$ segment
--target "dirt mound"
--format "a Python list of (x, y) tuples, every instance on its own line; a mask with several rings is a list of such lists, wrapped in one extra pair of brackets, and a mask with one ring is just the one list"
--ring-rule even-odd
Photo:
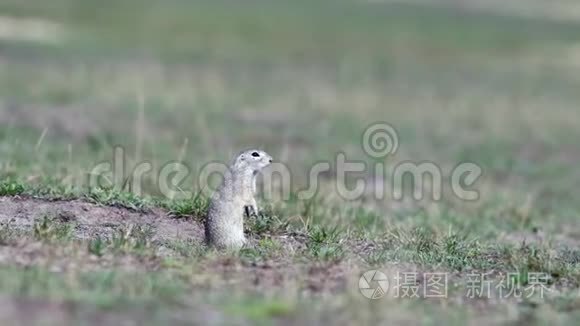
[[(295, 232), (276, 234), (248, 234), (248, 249), (233, 256), (228, 253), (215, 253), (210, 250), (190, 261), (187, 256), (195, 251), (196, 246), (203, 247), (204, 230), (201, 221), (194, 219), (173, 218), (165, 209), (157, 208), (139, 210), (101, 205), (81, 200), (51, 200), (20, 196), (9, 197), (0, 197), (0, 224), (5, 228), (0, 230), (0, 266), (39, 267), (55, 272), (113, 270), (133, 272), (138, 271), (170, 271), (182, 265), (164, 265), (164, 258), (171, 257), (185, 266), (196, 270), (195, 285), (207, 289), (226, 291), (233, 279), (238, 287), (250, 291), (261, 289), (284, 288), (294, 284), (301, 284), (301, 290), (310, 293), (337, 293), (346, 289), (352, 275), (358, 276), (358, 269), (351, 260), (343, 261), (311, 257), (307, 247), (308, 236)], [(153, 250), (144, 254), (136, 249), (123, 250), (123, 246), (118, 250), (102, 249), (98, 255), (89, 247), (97, 238), (118, 239), (120, 233), (143, 227), (147, 229), (147, 242), (153, 246), (143, 246)], [(65, 241), (57, 236), (56, 241), (41, 232), (60, 235), (55, 229), (48, 233), (46, 228), (65, 226), (67, 231), (65, 239), (75, 238), (83, 241)], [(344, 249), (353, 255), (368, 250), (368, 245), (345, 242)], [(264, 239), (274, 240), (263, 242), (270, 247), (269, 252), (263, 252), (264, 248), (260, 243)], [(43, 226), (46, 217), (50, 220), (50, 227)], [(23, 238), (18, 231), (29, 234)], [(19, 310), (21, 305), (10, 308)], [(4, 236), (7, 229), (10, 237)], [(0, 308), (0, 321), (3, 312)]]
[(167, 212), (157, 208), (150, 209), (143, 211), (136, 211), (118, 207), (111, 207), (85, 202), (80, 200), (60, 201), (51, 201), (26, 197), (0, 197), (0, 224), (28, 231), (34, 227), (35, 221), (47, 217), (62, 222), (71, 223), (74, 227), (73, 234), (76, 239), (87, 239), (97, 236), (108, 236), (120, 228), (132, 225), (137, 226), (146, 226), (151, 235), (152, 240), (156, 241), (175, 240), (192, 240), (199, 243), (203, 242), (203, 225), (197, 221), (171, 218)]

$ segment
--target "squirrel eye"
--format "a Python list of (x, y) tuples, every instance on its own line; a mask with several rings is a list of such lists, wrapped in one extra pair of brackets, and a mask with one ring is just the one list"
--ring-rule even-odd
[(258, 152), (252, 152), (251, 156), (252, 155), (254, 157), (259, 157), (260, 156)]

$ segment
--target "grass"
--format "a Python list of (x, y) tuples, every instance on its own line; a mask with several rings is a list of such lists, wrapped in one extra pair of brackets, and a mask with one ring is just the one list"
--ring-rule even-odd
[[(110, 309), (118, 309), (122, 306), (131, 305), (138, 302), (146, 302), (152, 300), (169, 300), (180, 292), (178, 280), (174, 279), (169, 279), (160, 274), (154, 275), (140, 275), (111, 272), (74, 273), (69, 276), (77, 278), (78, 283), (71, 283), (60, 277), (43, 269), (33, 268), (23, 271), (19, 271), (12, 268), (3, 268), (0, 272), (3, 276), (1, 286), (4, 293), (22, 297), (38, 297), (58, 299), (73, 300), (83, 303), (92, 303)], [(111, 288), (116, 288), (116, 294), (111, 293)]]
[(34, 237), (39, 240), (45, 241), (64, 240), (71, 239), (73, 235), (72, 232), (74, 228), (73, 223), (59, 222), (54, 219), (46, 215), (35, 222), (33, 229), (34, 231)]
[[(434, 324), (573, 323), (580, 314), (579, 206), (575, 196), (579, 182), (578, 116), (578, 23), (545, 14), (521, 14), (533, 4), (530, 0), (509, 7), (487, 4), (486, 10), (434, 3), (383, 3), (352, 1), (246, 1), (242, 4), (225, 1), (106, 1), (97, 6), (91, 1), (55, 0), (49, 4), (1, 0), (0, 22), (12, 23), (20, 35), (0, 35), (0, 207), (0, 298), (34, 304), (62, 313), (71, 323), (92, 321), (96, 315), (122, 325), (127, 320), (150, 324), (245, 324), (374, 324), (383, 323)], [(281, 186), (272, 181), (273, 196), (260, 198), (260, 215), (245, 222), (249, 246), (237, 254), (208, 250), (198, 242), (210, 195), (198, 180), (209, 162), (228, 162), (233, 154), (247, 147), (260, 147), (288, 166), (292, 177), (289, 199), (277, 196)], [(371, 267), (385, 272), (393, 285), (397, 272), (446, 272), (450, 279), (449, 298), (443, 300), (390, 298), (369, 302), (358, 292), (358, 277)], [(408, 162), (434, 162), (442, 170), (443, 196), (441, 201), (394, 199), (390, 190), (382, 200), (369, 193), (375, 184), (391, 188), (392, 175), (377, 176), (371, 164), (384, 163), (388, 172)], [(529, 273), (546, 273), (551, 294), (543, 299), (470, 299), (464, 294), (470, 274), (486, 273), (495, 285), (508, 273), (517, 274), (523, 287), (530, 284)], [(364, 153), (361, 143), (365, 127), (383, 120), (396, 127), (400, 147), (395, 154), (377, 160)], [(474, 187), (480, 194), (478, 201), (460, 201), (451, 191), (451, 170), (461, 162), (475, 162), (484, 172)], [(337, 153), (367, 164), (367, 171), (347, 176), (347, 188), (352, 188), (360, 175), (369, 186), (358, 200), (344, 200), (337, 189)], [(21, 37), (31, 26), (23, 17), (58, 26), (32, 42)], [(308, 170), (315, 162), (330, 162), (330, 169), (312, 180)], [(90, 174), (105, 162), (112, 168), (91, 185)], [(297, 195), (316, 181), (316, 196), (304, 200)], [(36, 216), (22, 216), (30, 204), (41, 208)], [(187, 236), (167, 238), (171, 227)], [(80, 201), (94, 205), (87, 211), (74, 206)], [(100, 220), (94, 220), (91, 209), (101, 210)], [(180, 172), (170, 169), (175, 162), (182, 162)], [(557, 6), (573, 6), (559, 0)]]
[(198, 192), (192, 199), (178, 200), (169, 200), (164, 204), (170, 212), (171, 216), (177, 218), (194, 218), (203, 219), (207, 210), (209, 203), (209, 199), (202, 196), (201, 192)]
[(289, 229), (289, 222), (283, 220), (279, 217), (275, 215), (271, 212), (259, 212), (257, 216), (248, 218), (246, 227), (251, 234), (260, 235), (265, 235), (269, 234), (272, 235), (284, 233)]
[(0, 186), (0, 191), (1, 195), (6, 196), (10, 196), (19, 195), (25, 192), (25, 186), (19, 183), (8, 181), (4, 181)]

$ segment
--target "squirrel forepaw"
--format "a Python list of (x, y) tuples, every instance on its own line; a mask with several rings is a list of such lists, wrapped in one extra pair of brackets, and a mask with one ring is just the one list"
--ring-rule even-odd
[(246, 217), (256, 217), (258, 214), (258, 210), (256, 206), (250, 205), (246, 205), (248, 206), (244, 206), (244, 213)]

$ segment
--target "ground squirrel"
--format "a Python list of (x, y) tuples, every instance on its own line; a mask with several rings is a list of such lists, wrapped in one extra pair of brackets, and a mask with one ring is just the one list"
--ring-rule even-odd
[(261, 170), (272, 162), (271, 156), (260, 150), (249, 150), (241, 153), (236, 157), (224, 175), (223, 182), (217, 189), (213, 195), (210, 202), (208, 213), (205, 223), (205, 240), (208, 245), (222, 249), (239, 249), (244, 245), (245, 241), (243, 226), (243, 221), (244, 215), (254, 215), (258, 213), (256, 201), (254, 197), (256, 185), (256, 176)]

